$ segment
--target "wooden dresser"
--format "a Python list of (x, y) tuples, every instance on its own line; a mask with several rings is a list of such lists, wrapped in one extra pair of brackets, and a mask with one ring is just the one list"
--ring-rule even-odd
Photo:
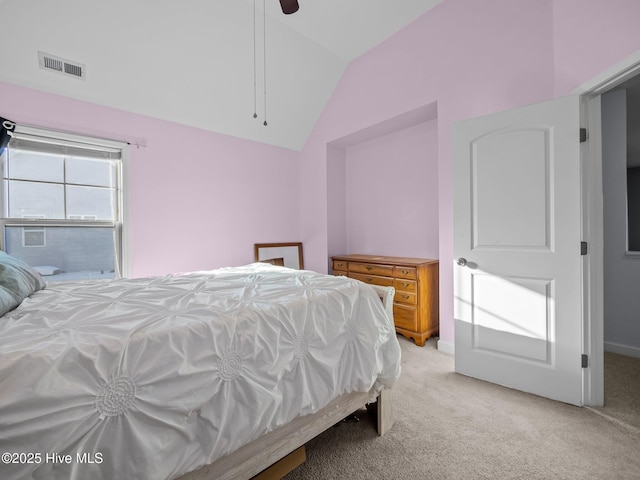
[(396, 291), (393, 306), (394, 320), (397, 332), (408, 338), (412, 338), (418, 346), (422, 346), (429, 337), (438, 333), (439, 325), (439, 260), (429, 259), (352, 254), (348, 255), (331, 257), (333, 275), (343, 275), (371, 284), (394, 287)]

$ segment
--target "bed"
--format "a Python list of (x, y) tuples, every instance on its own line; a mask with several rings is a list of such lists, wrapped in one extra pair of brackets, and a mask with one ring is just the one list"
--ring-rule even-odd
[(14, 300), (0, 299), (1, 308), (11, 307), (0, 319), (0, 452), (8, 452), (0, 464), (1, 479), (101, 479), (120, 478), (159, 479), (250, 478), (364, 404), (379, 398), (378, 417), (388, 425), (388, 393), (400, 374), (400, 349), (391, 320), (379, 298), (386, 294), (356, 280), (291, 269), (263, 263), (153, 278), (45, 283), (17, 261), (17, 279), (6, 282), (5, 255), (0, 255), (0, 294), (9, 292)]

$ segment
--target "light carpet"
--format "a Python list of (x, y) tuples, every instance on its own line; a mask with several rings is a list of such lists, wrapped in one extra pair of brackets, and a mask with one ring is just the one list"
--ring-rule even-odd
[(640, 479), (640, 360), (607, 354), (605, 360), (605, 407), (596, 409), (577, 407), (502, 387), (455, 373), (453, 356), (436, 350), (434, 338), (419, 348), (412, 342), (399, 336), (403, 355), (401, 377), (393, 391), (394, 427), (382, 437), (377, 437), (372, 420), (365, 409), (356, 413), (360, 421), (344, 421), (307, 443), (307, 461), (284, 478), (288, 480), (441, 479)]

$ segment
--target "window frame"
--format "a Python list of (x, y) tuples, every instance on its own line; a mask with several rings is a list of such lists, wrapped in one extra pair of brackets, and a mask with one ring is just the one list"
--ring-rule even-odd
[[(6, 196), (4, 190), (4, 174), (0, 182), (0, 249), (5, 251), (5, 227), (43, 227), (46, 233), (46, 227), (87, 227), (112, 228), (115, 232), (115, 255), (114, 278), (127, 277), (129, 272), (128, 201), (128, 172), (129, 144), (125, 142), (30, 126), (17, 125), (13, 137), (18, 139), (23, 138), (37, 137), (42, 138), (44, 144), (73, 144), (87, 147), (93, 150), (111, 151), (115, 149), (120, 151), (120, 159), (111, 159), (115, 164), (115, 217), (113, 221), (93, 220), (87, 218), (77, 219), (56, 219), (46, 218), (42, 219), (9, 217), (4, 217)], [(3, 158), (11, 149), (11, 140), (3, 154)]]

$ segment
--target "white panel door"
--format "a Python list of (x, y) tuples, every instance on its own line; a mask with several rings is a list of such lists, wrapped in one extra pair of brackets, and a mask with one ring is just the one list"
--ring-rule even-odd
[(457, 123), (453, 128), (455, 358), (456, 372), (572, 404), (582, 405), (582, 377), (581, 358), (582, 338), (581, 267), (581, 180), (579, 129), (579, 96), (572, 96)]

